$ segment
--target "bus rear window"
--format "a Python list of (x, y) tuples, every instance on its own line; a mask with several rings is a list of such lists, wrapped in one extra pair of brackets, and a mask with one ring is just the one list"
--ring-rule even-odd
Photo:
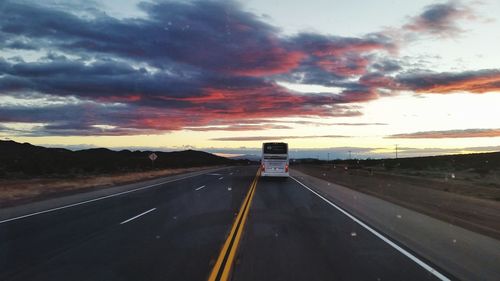
[(275, 144), (267, 143), (269, 144), (264, 144), (264, 154), (287, 154), (288, 149), (287, 144), (281, 143), (273, 143)]

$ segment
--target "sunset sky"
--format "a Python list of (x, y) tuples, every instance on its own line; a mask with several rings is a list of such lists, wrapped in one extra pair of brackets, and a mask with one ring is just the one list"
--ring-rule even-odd
[(358, 157), (391, 157), (397, 144), (401, 156), (430, 155), (450, 153), (500, 151), (500, 0), (469, 1), (363, 1), (359, 0), (285, 1), (258, 0), (242, 1), (102, 1), (0, 1), (0, 138), (48, 146), (68, 147), (73, 149), (94, 147), (171, 150), (191, 148), (218, 153), (244, 154), (257, 152), (263, 141), (286, 141), (297, 157), (345, 158), (349, 149)]

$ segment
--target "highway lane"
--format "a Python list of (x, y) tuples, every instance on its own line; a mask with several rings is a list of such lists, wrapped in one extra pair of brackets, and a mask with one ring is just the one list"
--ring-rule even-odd
[(292, 179), (285, 180), (261, 178), (256, 190), (238, 257), (234, 267), (233, 280), (241, 281), (246, 280), (439, 280), (437, 277), (353, 220)]
[(0, 280), (202, 280), (206, 279), (223, 242), (245, 195), (255, 175), (256, 167), (235, 167), (230, 169), (193, 177), (130, 193), (64, 209), (7, 222), (0, 224)]

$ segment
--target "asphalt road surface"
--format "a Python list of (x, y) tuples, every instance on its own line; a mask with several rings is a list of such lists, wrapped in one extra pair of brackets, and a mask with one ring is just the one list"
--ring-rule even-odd
[(444, 280), (450, 277), (405, 249), (400, 248), (374, 230), (339, 210), (292, 178), (285, 180), (256, 179), (257, 166), (249, 167), (235, 167), (182, 179), (120, 195), (0, 223), (0, 280), (208, 280), (223, 280), (224, 275), (231, 280)]

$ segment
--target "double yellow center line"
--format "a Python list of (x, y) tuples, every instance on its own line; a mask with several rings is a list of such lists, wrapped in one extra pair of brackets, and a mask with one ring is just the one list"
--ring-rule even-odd
[(242, 234), (248, 215), (257, 184), (260, 173), (260, 167), (255, 177), (245, 198), (231, 229), (230, 233), (225, 242), (220, 253), (213, 269), (208, 279), (209, 281), (213, 281), (217, 280), (224, 281), (228, 280), (236, 254), (241, 238)]

